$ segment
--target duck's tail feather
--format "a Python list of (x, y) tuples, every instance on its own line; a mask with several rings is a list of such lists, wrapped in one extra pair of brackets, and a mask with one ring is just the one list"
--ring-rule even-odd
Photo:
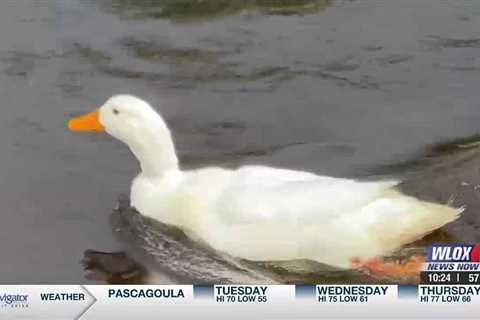
[[(435, 230), (457, 219), (464, 210), (464, 207), (456, 208), (446, 205), (423, 201), (417, 199), (403, 194), (397, 191), (391, 191), (383, 198), (373, 203), (371, 208), (372, 212), (382, 212), (383, 217), (382, 221), (371, 225), (379, 245), (383, 247), (387, 251), (394, 250), (401, 246), (420, 239)], [(387, 205), (389, 210), (381, 210), (386, 208)]]

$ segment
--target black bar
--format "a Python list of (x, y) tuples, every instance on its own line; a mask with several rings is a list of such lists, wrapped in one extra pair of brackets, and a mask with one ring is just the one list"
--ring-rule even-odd
[(467, 272), (429, 271), (422, 271), (420, 274), (421, 284), (430, 284), (434, 285), (436, 284), (443, 285), (448, 284), (471, 285), (480, 285), (480, 272)]

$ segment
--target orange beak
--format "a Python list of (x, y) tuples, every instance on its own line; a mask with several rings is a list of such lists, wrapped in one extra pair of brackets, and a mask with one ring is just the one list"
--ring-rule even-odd
[(101, 123), (99, 119), (99, 111), (97, 110), (82, 116), (76, 117), (72, 119), (68, 122), (68, 127), (71, 131), (80, 132), (105, 132), (105, 127)]

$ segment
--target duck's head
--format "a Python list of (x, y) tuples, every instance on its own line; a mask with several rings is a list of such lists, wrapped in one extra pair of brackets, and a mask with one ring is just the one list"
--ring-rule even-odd
[(147, 167), (147, 162), (168, 162), (176, 165), (176, 158), (170, 131), (161, 117), (148, 103), (141, 99), (130, 95), (116, 95), (107, 100), (101, 107), (87, 114), (72, 119), (68, 122), (68, 126), (71, 131), (82, 132), (106, 132), (127, 144), (140, 161), (143, 167)]
[(101, 107), (85, 115), (74, 118), (69, 121), (68, 126), (71, 131), (82, 132), (106, 132), (118, 139), (128, 144), (133, 143), (146, 138), (153, 133), (157, 135), (161, 132), (168, 131), (164, 122), (159, 115), (148, 103), (141, 99), (130, 95), (116, 95), (107, 100)]

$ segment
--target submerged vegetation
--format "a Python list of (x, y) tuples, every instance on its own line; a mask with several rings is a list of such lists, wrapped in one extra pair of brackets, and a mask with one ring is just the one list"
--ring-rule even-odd
[(454, 139), (432, 146), (429, 151), (432, 155), (436, 155), (449, 154), (461, 150), (476, 148), (480, 147), (480, 134), (476, 134), (471, 136)]
[(259, 86), (265, 90), (273, 88), (281, 83), (299, 75), (307, 74), (306, 72), (280, 66), (261, 66), (246, 70), (239, 68), (235, 62), (222, 61), (224, 57), (230, 55), (229, 51), (202, 49), (194, 47), (184, 47), (172, 45), (171, 43), (154, 40), (137, 39), (133, 37), (125, 37), (118, 40), (118, 44), (132, 57), (141, 61), (148, 62), (160, 66), (150, 70), (138, 69), (133, 66), (120, 65), (114, 62), (114, 58), (105, 52), (91, 48), (83, 44), (75, 43), (72, 50), (87, 62), (91, 63), (99, 72), (118, 78), (139, 79), (151, 82), (162, 82), (166, 85), (178, 87), (189, 87), (193, 85), (211, 83), (226, 82), (244, 83), (256, 83), (256, 81), (266, 81)]
[(213, 51), (203, 50), (195, 48), (178, 48), (157, 42), (151, 41), (138, 40), (132, 37), (128, 37), (120, 40), (122, 46), (132, 51), (137, 58), (154, 62), (161, 62), (171, 64), (182, 64), (195, 63), (210, 64), (215, 63), (218, 59), (219, 54)]
[(198, 20), (235, 14), (244, 11), (255, 11), (273, 15), (289, 15), (313, 13), (324, 9), (334, 1), (332, 0), (111, 0), (112, 7), (115, 11), (123, 13), (131, 17), (140, 18), (149, 18), (170, 19), (178, 21)]

